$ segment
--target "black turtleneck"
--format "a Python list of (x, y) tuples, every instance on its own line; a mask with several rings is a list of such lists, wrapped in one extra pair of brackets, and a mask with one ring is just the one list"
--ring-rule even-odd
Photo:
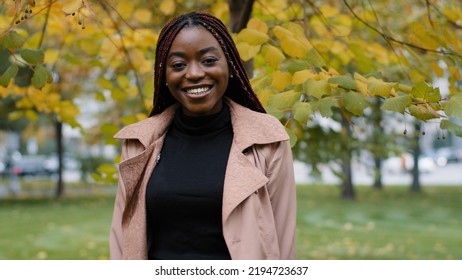
[(228, 105), (224, 104), (223, 109), (218, 114), (202, 117), (186, 117), (179, 108), (174, 117), (173, 122), (167, 133), (159, 161), (154, 169), (148, 184), (146, 193), (148, 254), (148, 259), (231, 259), (223, 236), (222, 225), (222, 202), (224, 178), (233, 135)]

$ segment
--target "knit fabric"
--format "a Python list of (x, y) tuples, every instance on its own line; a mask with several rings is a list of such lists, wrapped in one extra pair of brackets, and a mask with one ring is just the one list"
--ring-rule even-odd
[(223, 109), (218, 114), (202, 117), (188, 117), (182, 114), (181, 107), (176, 112), (172, 124), (167, 133), (165, 141), (157, 164), (148, 183), (146, 194), (148, 255), (148, 259), (231, 259), (223, 236), (222, 225), (222, 204), (224, 177), (233, 135), (228, 105), (224, 104)]

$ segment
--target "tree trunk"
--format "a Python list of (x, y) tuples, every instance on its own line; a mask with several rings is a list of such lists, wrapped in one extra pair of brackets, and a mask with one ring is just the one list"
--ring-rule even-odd
[[(348, 143), (345, 143), (345, 147), (341, 153), (341, 157), (343, 177), (342, 186), (342, 191), (341, 196), (345, 199), (355, 199), (355, 193), (352, 180), (351, 154), (351, 152)], [(342, 132), (346, 139), (351, 139), (351, 130), (348, 121), (342, 116)]]
[[(229, 24), (231, 32), (236, 33), (240, 32), (241, 30), (245, 28), (251, 16), (254, 0), (228, 0), (229, 9), (230, 13), (230, 20)], [(243, 63), (247, 74), (251, 79), (253, 76), (253, 70), (254, 66), (253, 59)]]
[(374, 179), (373, 188), (379, 190), (380, 190), (383, 188), (382, 177), (382, 160), (381, 156), (375, 155), (374, 156), (374, 166), (375, 164), (374, 171)]
[(412, 181), (411, 190), (413, 192), (420, 192), (421, 190), (421, 186), (419, 172), (419, 159), (421, 151), (420, 150), (420, 132), (421, 126), (419, 121), (415, 121), (415, 129), (413, 141), (413, 155), (414, 165), (412, 171), (413, 183)]
[(382, 150), (383, 144), (381, 140), (383, 136), (383, 133), (381, 128), (382, 118), (382, 112), (380, 108), (381, 104), (380, 98), (376, 98), (374, 104), (372, 113), (373, 135), (373, 142), (375, 147), (373, 152), (374, 162), (374, 179), (373, 188), (379, 190), (383, 189), (382, 174)]
[(63, 172), (63, 139), (62, 126), (62, 122), (58, 120), (55, 121), (56, 137), (57, 150), (58, 164), (58, 177), (55, 195), (57, 199), (58, 198), (62, 197), (64, 193)]

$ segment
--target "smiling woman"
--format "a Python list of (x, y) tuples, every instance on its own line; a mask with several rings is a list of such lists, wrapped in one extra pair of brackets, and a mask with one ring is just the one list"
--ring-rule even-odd
[(173, 96), (182, 106), (184, 114), (190, 116), (197, 116), (214, 114), (220, 112), (223, 106), (222, 99), (228, 85), (229, 73), (227, 60), (218, 42), (211, 33), (201, 27), (197, 27), (193, 26), (180, 31), (172, 43), (167, 61), (166, 76), (169, 91)]
[(116, 138), (124, 140), (118, 190), (115, 203), (110, 239), (111, 259), (295, 259), (295, 234), (296, 198), (292, 156), (288, 136), (279, 121), (266, 113), (253, 91), (234, 43), (228, 31), (221, 21), (211, 15), (203, 13), (188, 13), (169, 22), (160, 33), (156, 49), (154, 107), (148, 119), (124, 128), (116, 134)]

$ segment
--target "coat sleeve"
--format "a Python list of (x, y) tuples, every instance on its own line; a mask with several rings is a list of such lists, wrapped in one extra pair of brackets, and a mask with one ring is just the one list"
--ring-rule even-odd
[(269, 163), (267, 173), (269, 179), (267, 187), (270, 193), (271, 203), (273, 210), (281, 259), (295, 259), (296, 255), (296, 248), (295, 244), (296, 240), (296, 189), (294, 176), (293, 159), (289, 141), (278, 142), (278, 144), (272, 158)]
[[(112, 222), (111, 226), (109, 243), (110, 255), (110, 259), (119, 260), (123, 258), (123, 240), (122, 221), (123, 213), (125, 208), (126, 202), (126, 193), (125, 186), (121, 177), (119, 175), (118, 183), (118, 187), (115, 200)], [(125, 141), (122, 151), (122, 160), (128, 158), (127, 144), (128, 140)]]

